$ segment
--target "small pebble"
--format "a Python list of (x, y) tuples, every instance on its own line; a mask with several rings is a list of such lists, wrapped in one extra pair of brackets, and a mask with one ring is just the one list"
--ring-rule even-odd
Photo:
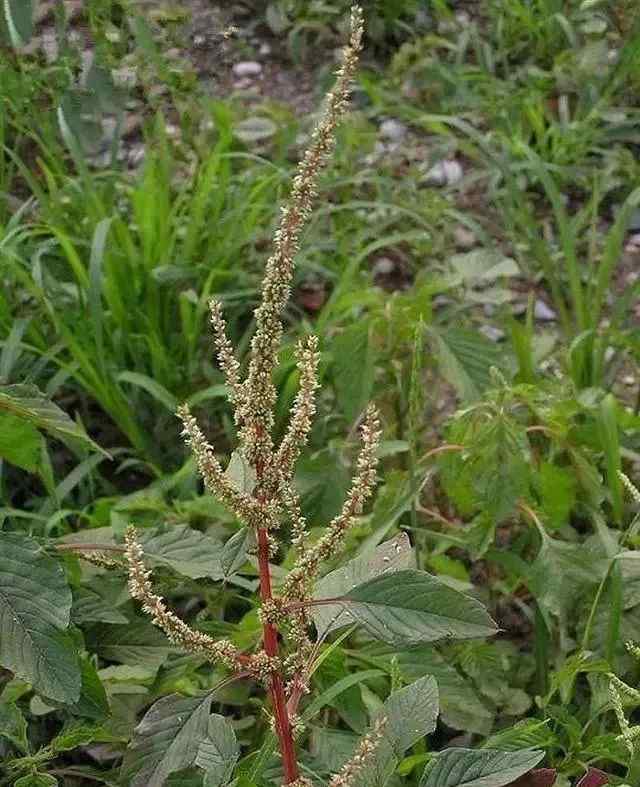
[(254, 77), (260, 75), (262, 71), (262, 66), (260, 63), (253, 61), (243, 61), (235, 64), (233, 67), (233, 72), (235, 76), (239, 78)]
[(479, 330), (483, 335), (493, 342), (498, 342), (504, 339), (505, 335), (504, 331), (494, 326), (488, 325), (482, 325)]
[(464, 173), (461, 165), (456, 159), (446, 159), (438, 162), (426, 172), (424, 181), (427, 185), (440, 186), (451, 186), (457, 184), (462, 178)]
[(387, 257), (382, 257), (377, 259), (373, 267), (372, 273), (376, 276), (382, 276), (391, 274), (395, 270), (395, 265), (394, 261)]
[(474, 233), (464, 226), (460, 225), (454, 229), (454, 241), (458, 250), (468, 250), (474, 247), (477, 243), (477, 239)]
[(390, 118), (382, 122), (379, 128), (380, 136), (391, 141), (397, 142), (403, 139), (406, 135), (408, 130), (406, 126), (396, 119)]
[(555, 321), (557, 318), (555, 311), (548, 306), (543, 300), (536, 300), (534, 308), (534, 318), (541, 321)]

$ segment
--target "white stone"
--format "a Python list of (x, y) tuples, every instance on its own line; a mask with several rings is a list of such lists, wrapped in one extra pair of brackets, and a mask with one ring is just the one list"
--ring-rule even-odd
[(428, 185), (441, 186), (451, 186), (459, 183), (462, 179), (464, 173), (461, 165), (456, 159), (445, 159), (438, 162), (428, 170), (425, 176), (425, 181)]
[(254, 77), (260, 75), (262, 71), (262, 65), (255, 61), (243, 61), (235, 64), (233, 67), (233, 72), (235, 76), (239, 78), (248, 77)]
[(389, 118), (381, 123), (379, 130), (380, 136), (386, 139), (397, 142), (403, 139), (407, 133), (407, 127), (401, 122), (395, 119)]
[(534, 307), (534, 318), (541, 321), (552, 321), (556, 320), (557, 316), (554, 310), (552, 310), (543, 300), (536, 300)]

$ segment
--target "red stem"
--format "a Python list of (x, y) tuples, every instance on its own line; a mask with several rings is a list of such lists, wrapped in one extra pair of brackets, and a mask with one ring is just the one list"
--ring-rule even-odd
[[(284, 688), (282, 675), (277, 671), (271, 674), (270, 685), (270, 691), (276, 722), (276, 730), (279, 741), (283, 764), (285, 784), (291, 784), (299, 779), (299, 771)], [(263, 603), (272, 599), (271, 576), (269, 562), (269, 547), (268, 534), (266, 528), (258, 528), (257, 532), (258, 542), (258, 555), (261, 596)], [(274, 625), (268, 622), (263, 623), (263, 647), (268, 656), (277, 657), (279, 653), (278, 633)]]

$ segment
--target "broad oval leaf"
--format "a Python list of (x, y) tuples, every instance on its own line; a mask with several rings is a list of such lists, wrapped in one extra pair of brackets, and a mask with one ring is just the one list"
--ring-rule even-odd
[[(330, 598), (342, 596), (356, 586), (377, 576), (415, 567), (415, 557), (407, 533), (402, 533), (377, 547), (372, 554), (359, 556), (323, 577), (316, 585), (314, 593), (315, 598)], [(311, 607), (312, 616), (320, 639), (330, 632), (353, 623), (353, 619), (349, 615), (343, 605)]]
[(221, 580), (224, 575), (220, 559), (222, 547), (221, 543), (215, 539), (185, 525), (179, 525), (166, 528), (140, 531), (139, 536), (140, 543), (143, 548), (145, 559), (152, 566), (166, 566), (183, 575), (195, 579), (207, 577), (213, 580)]
[(434, 731), (439, 710), (439, 700), (437, 684), (433, 676), (426, 676), (391, 694), (385, 702), (380, 714), (386, 719), (383, 736), (375, 752), (355, 779), (355, 787), (383, 787), (408, 749), (424, 737)]
[(81, 676), (78, 657), (71, 639), (65, 632), (69, 624), (72, 599), (71, 591), (66, 581), (62, 568), (56, 560), (47, 555), (36, 541), (26, 536), (0, 532), (0, 664), (31, 683), (36, 690), (48, 698), (66, 703), (74, 703), (80, 696)]
[(426, 768), (419, 787), (504, 787), (535, 767), (544, 756), (544, 752), (535, 750), (527, 750), (508, 752), (484, 749), (476, 750), (460, 748), (450, 748), (439, 753)]
[(122, 767), (122, 777), (130, 787), (161, 787), (172, 773), (194, 765), (203, 741), (207, 738), (210, 709), (213, 695), (211, 691), (204, 696), (188, 697), (172, 694), (162, 698), (153, 705), (135, 729), (131, 743), (125, 755)]
[(415, 570), (403, 570), (389, 574), (384, 574), (354, 588), (341, 598), (346, 602), (346, 609), (352, 620), (363, 625), (373, 637), (396, 646), (416, 645), (422, 643), (451, 638), (463, 639), (489, 636), (496, 633), (497, 627), (480, 602), (463, 593), (453, 589), (428, 573)]
[(196, 765), (205, 771), (204, 787), (220, 787), (230, 781), (234, 768), (239, 756), (239, 748), (234, 730), (230, 722), (221, 715), (215, 714), (209, 717), (208, 728), (208, 735), (201, 744), (196, 757)]

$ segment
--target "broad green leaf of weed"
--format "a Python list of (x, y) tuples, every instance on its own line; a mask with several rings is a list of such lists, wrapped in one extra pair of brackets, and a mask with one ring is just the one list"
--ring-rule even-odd
[(172, 694), (158, 700), (147, 712), (135, 730), (133, 737), (122, 764), (122, 775), (132, 787), (162, 787), (171, 773), (188, 768), (195, 764), (202, 745), (207, 739), (209, 729), (208, 725), (213, 694), (209, 692), (203, 696), (188, 697)]
[[(361, 554), (341, 567), (324, 576), (315, 586), (314, 598), (338, 598), (358, 585), (374, 577), (415, 566), (415, 557), (408, 536), (403, 533), (376, 548), (372, 555)], [(319, 637), (324, 638), (328, 633), (353, 623), (353, 619), (344, 605), (323, 605), (312, 609), (312, 615)]]
[(21, 417), (8, 413), (0, 411), (0, 458), (30, 473), (36, 473), (39, 467), (42, 447), (42, 436), (36, 427)]
[(386, 784), (402, 756), (412, 746), (427, 735), (434, 731), (439, 711), (439, 697), (437, 684), (433, 676), (426, 676), (391, 694), (379, 712), (386, 720), (382, 740), (375, 752), (355, 778), (354, 783), (358, 787), (381, 787)]
[(209, 718), (207, 735), (201, 743), (194, 763), (205, 772), (204, 787), (220, 787), (230, 781), (234, 768), (239, 756), (239, 747), (232, 724), (225, 717), (213, 713)]
[(534, 479), (537, 484), (541, 501), (542, 511), (545, 515), (545, 520), (550, 526), (555, 528), (560, 527), (567, 522), (570, 514), (575, 506), (577, 494), (577, 483), (571, 468), (563, 467), (547, 462), (541, 462)]
[(368, 321), (362, 320), (349, 327), (334, 339), (333, 350), (333, 362), (332, 367), (338, 403), (347, 420), (351, 423), (359, 416), (370, 400), (373, 388), (375, 368), (375, 357), (373, 345), (370, 338)]
[(493, 726), (494, 713), (485, 702), (481, 700), (476, 689), (470, 680), (465, 679), (453, 665), (453, 658), (445, 659), (431, 646), (399, 652), (397, 658), (402, 674), (405, 678), (411, 680), (424, 675), (433, 675), (438, 682), (442, 719), (447, 725), (455, 729), (470, 731), (482, 735), (488, 734)]
[(504, 787), (536, 766), (544, 756), (544, 751), (528, 750), (511, 752), (493, 751), (486, 749), (477, 750), (458, 748), (451, 748), (438, 753), (427, 767), (420, 783), (420, 787)]
[(374, 578), (354, 588), (343, 595), (352, 620), (361, 623), (374, 638), (399, 647), (452, 638), (463, 639), (493, 635), (498, 630), (482, 604), (471, 597), (457, 591), (425, 572), (413, 570), (402, 570)]
[(29, 751), (29, 745), (27, 735), (27, 722), (20, 708), (13, 702), (0, 702), (0, 737), (7, 740), (20, 751), (25, 754)]
[(72, 601), (71, 592), (60, 564), (46, 554), (37, 542), (26, 536), (4, 532), (0, 534), (0, 664), (31, 683), (38, 692), (51, 699), (67, 703), (76, 702), (80, 694), (81, 678), (78, 657), (73, 642), (67, 633)]

